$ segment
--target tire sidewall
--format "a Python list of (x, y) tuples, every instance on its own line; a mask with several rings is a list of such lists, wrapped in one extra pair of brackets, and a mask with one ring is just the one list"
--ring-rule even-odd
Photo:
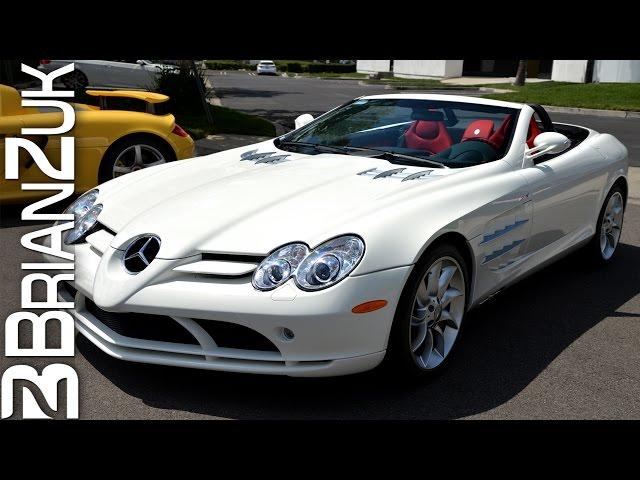
[[(397, 306), (391, 330), (387, 352), (388, 361), (394, 368), (402, 373), (411, 377), (429, 377), (437, 375), (448, 365), (451, 358), (455, 354), (464, 326), (469, 299), (470, 285), (469, 269), (464, 258), (456, 248), (447, 244), (440, 244), (429, 249), (415, 266), (404, 287)], [(435, 369), (425, 370), (419, 367), (414, 360), (410, 347), (410, 319), (414, 300), (421, 280), (426, 274), (429, 267), (438, 259), (445, 257), (451, 257), (457, 261), (463, 273), (465, 286), (465, 300), (464, 313), (455, 342), (445, 359)]]

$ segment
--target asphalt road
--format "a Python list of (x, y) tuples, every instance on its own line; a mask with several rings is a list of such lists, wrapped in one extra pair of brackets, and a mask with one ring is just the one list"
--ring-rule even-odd
[[(91, 419), (448, 419), (469, 418), (496, 419), (640, 419), (640, 205), (628, 205), (621, 244), (612, 263), (598, 270), (586, 266), (574, 254), (512, 287), (468, 316), (458, 352), (446, 371), (428, 383), (406, 384), (381, 371), (330, 379), (301, 379), (231, 374), (125, 363), (105, 355), (81, 336), (76, 336), (77, 354), (70, 362), (80, 376), (80, 418)], [(38, 261), (38, 255), (20, 247), (20, 236), (39, 227), (35, 224), (23, 225), (19, 219), (19, 208), (0, 208), (0, 319), (19, 309), (21, 262)], [(254, 77), (251, 81), (284, 82), (286, 92), (264, 97), (253, 91), (254, 99), (307, 95), (311, 112), (321, 112), (346, 98), (331, 99), (332, 88), (351, 99), (370, 87), (348, 86), (342, 82)], [(280, 99), (279, 108), (284, 118), (295, 116), (294, 106)], [(24, 360), (0, 358), (0, 370)], [(305, 82), (321, 82), (316, 98)], [(28, 363), (39, 368), (57, 359), (48, 359)], [(230, 85), (222, 103), (231, 106)], [(255, 99), (255, 109), (270, 107)], [(0, 322), (0, 337), (4, 338), (4, 322)], [(293, 93), (302, 87), (306, 93)], [(36, 297), (43, 293), (40, 285)]]
[[(258, 76), (250, 75), (246, 72), (230, 72), (208, 71), (209, 77), (217, 96), (221, 99), (222, 105), (266, 118), (292, 128), (296, 117), (304, 112), (316, 116), (359, 96), (400, 92), (395, 90), (386, 90), (382, 85), (360, 85), (358, 81), (326, 80), (304, 77)], [(582, 125), (600, 132), (610, 132), (626, 145), (630, 152), (631, 166), (640, 166), (640, 119), (626, 119), (576, 114), (549, 113), (553, 121)]]

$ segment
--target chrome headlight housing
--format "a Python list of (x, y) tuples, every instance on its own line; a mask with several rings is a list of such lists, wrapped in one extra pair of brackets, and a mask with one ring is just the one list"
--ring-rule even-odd
[(256, 289), (264, 291), (273, 290), (293, 277), (298, 287), (304, 290), (315, 291), (330, 287), (343, 279), (350, 274), (360, 261), (364, 253), (364, 243), (361, 238), (353, 235), (347, 235), (332, 239), (322, 244), (312, 251), (303, 243), (294, 243), (286, 245), (278, 249), (262, 261), (254, 273), (252, 283)]
[(300, 264), (295, 274), (296, 283), (301, 289), (315, 291), (330, 287), (343, 279), (351, 273), (361, 260), (364, 254), (365, 246), (362, 239), (353, 235), (347, 235), (332, 239), (322, 244), (312, 251)]
[(308, 247), (304, 244), (300, 243), (294, 243), (283, 246), (264, 259), (255, 271), (252, 279), (252, 283), (255, 288), (263, 291), (272, 290), (286, 282), (294, 273), (302, 260), (308, 255), (309, 251)]
[(66, 232), (64, 239), (65, 244), (70, 245), (81, 241), (97, 221), (98, 216), (102, 210), (102, 204), (95, 205), (99, 192), (98, 189), (94, 189), (81, 196), (70, 205), (64, 212), (66, 214), (74, 214), (74, 227)]

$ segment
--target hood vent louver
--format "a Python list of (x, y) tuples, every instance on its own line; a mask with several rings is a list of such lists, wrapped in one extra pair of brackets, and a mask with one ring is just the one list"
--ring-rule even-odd
[(405, 172), (406, 168), (399, 168), (387, 170), (380, 170), (377, 168), (373, 168), (359, 173), (357, 175), (373, 177), (374, 180), (388, 177), (396, 179), (401, 179), (401, 181), (416, 180), (430, 175), (433, 170), (424, 170), (412, 173), (410, 172)]
[(251, 150), (241, 154), (241, 161), (254, 161), (256, 164), (261, 163), (267, 163), (274, 164), (279, 163), (286, 160), (285, 159), (291, 155), (285, 154), (277, 154), (277, 152), (266, 152), (258, 153), (257, 150)]

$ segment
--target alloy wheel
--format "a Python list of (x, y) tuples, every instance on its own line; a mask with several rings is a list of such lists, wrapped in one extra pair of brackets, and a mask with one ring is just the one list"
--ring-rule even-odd
[(117, 157), (114, 163), (113, 170), (113, 178), (142, 169), (166, 163), (166, 159), (159, 150), (149, 145), (141, 144), (137, 145), (133, 145), (123, 150)]
[(610, 259), (614, 253), (620, 239), (623, 217), (624, 205), (622, 196), (619, 192), (615, 192), (609, 199), (602, 220), (600, 235), (600, 248), (602, 256), (605, 260)]
[(419, 284), (413, 304), (410, 329), (410, 346), (413, 358), (417, 365), (424, 370), (431, 370), (439, 366), (450, 352), (458, 336), (465, 307), (465, 281), (463, 271), (458, 262), (453, 258), (448, 256), (437, 259), (429, 268)]

